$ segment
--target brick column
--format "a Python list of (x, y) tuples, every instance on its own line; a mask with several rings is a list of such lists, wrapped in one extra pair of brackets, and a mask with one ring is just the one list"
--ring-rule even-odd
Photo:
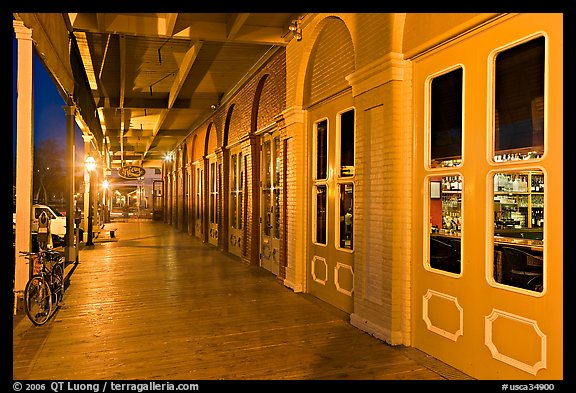
[(357, 114), (356, 133), (356, 196), (355, 237), (360, 240), (355, 244), (354, 312), (350, 318), (351, 324), (393, 345), (408, 343), (410, 334), (410, 293), (412, 192), (412, 169), (411, 82), (410, 63), (404, 60), (402, 54), (392, 52), (378, 60), (359, 69), (346, 78), (352, 87)]
[(306, 277), (308, 234), (306, 222), (309, 214), (307, 210), (309, 194), (307, 190), (307, 162), (308, 148), (305, 133), (305, 112), (299, 105), (289, 108), (282, 112), (283, 121), (279, 123), (285, 154), (282, 161), (286, 163), (283, 182), (283, 193), (285, 200), (283, 207), (285, 214), (283, 225), (285, 232), (286, 242), (284, 274), (284, 285), (299, 293), (306, 289)]

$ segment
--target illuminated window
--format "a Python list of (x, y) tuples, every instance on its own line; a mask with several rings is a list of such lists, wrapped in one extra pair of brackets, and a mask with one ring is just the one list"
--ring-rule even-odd
[(339, 247), (351, 250), (353, 249), (353, 208), (354, 186), (352, 183), (339, 184), (339, 219), (340, 223), (339, 234)]
[(458, 175), (447, 175), (443, 176), (433, 177), (429, 179), (429, 213), (430, 219), (429, 242), (429, 263), (432, 268), (457, 274), (461, 273), (461, 241), (462, 219), (462, 176)]
[(493, 279), (498, 283), (517, 288), (525, 289), (536, 292), (543, 292), (543, 262), (544, 240), (543, 236), (545, 178), (543, 172), (537, 168), (532, 170), (505, 171), (494, 173), (493, 177), (494, 251), (493, 270), (494, 274)]

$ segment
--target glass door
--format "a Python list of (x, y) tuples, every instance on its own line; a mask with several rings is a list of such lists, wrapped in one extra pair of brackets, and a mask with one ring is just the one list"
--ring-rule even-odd
[(260, 220), (261, 224), (260, 249), (260, 265), (274, 274), (279, 275), (279, 249), (280, 227), (280, 199), (281, 187), (280, 183), (281, 159), (280, 152), (281, 146), (279, 132), (271, 134), (266, 134), (262, 137), (261, 172), (261, 215)]
[(245, 161), (240, 146), (230, 150), (230, 178), (229, 216), (229, 251), (237, 256), (241, 256), (243, 237), (243, 212), (244, 190), (244, 169)]
[(203, 219), (203, 200), (202, 196), (203, 190), (203, 166), (201, 161), (197, 161), (193, 166), (193, 169), (195, 173), (194, 205), (194, 220), (195, 224), (194, 229), (194, 233), (197, 238), (202, 239)]
[(308, 291), (320, 299), (348, 313), (353, 313), (354, 303), (354, 226), (355, 112), (352, 107), (353, 99), (351, 95), (345, 95), (310, 111), (309, 115), (312, 141), (311, 166), (312, 170), (311, 205), (311, 235), (308, 275)]
[(208, 158), (208, 167), (209, 173), (208, 182), (209, 180), (208, 189), (209, 194), (208, 205), (208, 242), (216, 246), (218, 245), (218, 234), (219, 210), (218, 202), (219, 204), (218, 193), (219, 189), (218, 185), (219, 181), (219, 170), (216, 156), (214, 155)]

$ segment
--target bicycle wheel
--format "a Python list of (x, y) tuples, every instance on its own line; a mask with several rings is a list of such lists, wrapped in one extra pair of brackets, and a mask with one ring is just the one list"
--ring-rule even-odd
[(53, 299), (53, 303), (57, 308), (59, 303), (63, 296), (63, 265), (60, 261), (52, 267), (51, 274), (51, 283)]
[(26, 285), (24, 295), (24, 304), (27, 315), (33, 324), (38, 325), (42, 325), (47, 322), (51, 314), (52, 304), (52, 296), (50, 287), (44, 278), (39, 275), (35, 275), (30, 279)]

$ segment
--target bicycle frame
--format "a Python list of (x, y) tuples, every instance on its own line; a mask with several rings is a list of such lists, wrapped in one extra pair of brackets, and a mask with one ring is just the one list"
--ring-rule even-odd
[[(37, 252), (20, 252), (21, 255), (34, 263), (34, 273), (26, 285), (24, 296), (25, 300), (24, 305), (28, 318), (36, 325), (42, 325), (48, 321), (60, 305), (64, 290), (64, 270), (63, 259), (60, 253), (56, 251), (48, 249)], [(55, 309), (52, 305), (56, 305)]]

